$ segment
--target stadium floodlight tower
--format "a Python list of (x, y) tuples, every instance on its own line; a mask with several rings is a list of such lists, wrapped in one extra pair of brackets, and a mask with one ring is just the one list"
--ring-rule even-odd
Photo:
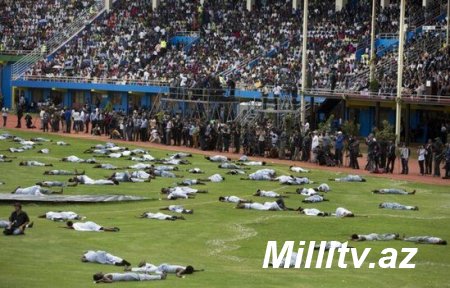
[(398, 145), (400, 141), (401, 111), (402, 107), (401, 103), (402, 97), (402, 90), (403, 70), (404, 54), (403, 56), (404, 51), (405, 29), (405, 0), (401, 0), (400, 11), (399, 39), (398, 58), (398, 63), (397, 86), (396, 109), (396, 125), (395, 129), (396, 139), (396, 144)]
[(303, 17), (303, 28), (302, 35), (303, 33), (302, 46), (302, 81), (300, 105), (300, 117), (301, 125), (305, 125), (305, 93), (307, 82), (307, 46), (307, 35), (308, 13), (308, 0), (304, 0)]

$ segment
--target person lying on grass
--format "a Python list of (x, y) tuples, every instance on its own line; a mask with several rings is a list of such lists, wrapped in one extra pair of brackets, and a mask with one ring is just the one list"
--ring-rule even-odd
[(365, 179), (358, 175), (347, 175), (347, 176), (339, 178), (335, 178), (329, 179), (329, 181), (342, 182), (366, 182), (366, 179)]
[(52, 164), (46, 164), (41, 162), (30, 160), (32, 161), (21, 161), (19, 164), (19, 166), (36, 167), (42, 167), (46, 166), (50, 167), (54, 165)]
[(72, 229), (77, 231), (90, 232), (103, 232), (101, 231), (110, 232), (117, 232), (121, 230), (117, 227), (105, 227), (101, 226), (96, 223), (91, 221), (83, 222), (77, 222), (67, 221), (66, 224), (67, 226), (63, 228)]
[(351, 236), (351, 240), (356, 241), (382, 241), (395, 240), (399, 240), (399, 234), (397, 233), (390, 233), (382, 234), (372, 233), (370, 234), (365, 234), (367, 235), (361, 234), (352, 234)]
[(402, 189), (392, 188), (386, 188), (384, 189), (379, 189), (373, 190), (371, 191), (375, 194), (388, 194), (405, 195), (414, 195), (416, 192), (416, 190), (411, 191), (413, 192), (408, 192)]
[(250, 203), (254, 202), (252, 200), (248, 200), (235, 196), (220, 196), (219, 199), (220, 202), (237, 203)]
[(251, 203), (240, 203), (235, 207), (238, 209), (247, 209), (265, 211), (295, 211), (293, 210), (295, 209), (286, 207), (284, 201), (280, 198), (273, 202), (266, 202), (263, 204), (255, 202)]
[(10, 192), (13, 194), (20, 195), (27, 195), (40, 196), (54, 194), (60, 194), (64, 193), (62, 187), (60, 191), (52, 191), (48, 189), (45, 189), (38, 185), (35, 185), (33, 186), (22, 188), (19, 185), (14, 191)]
[(404, 205), (394, 202), (384, 202), (379, 204), (379, 208), (389, 209), (398, 210), (406, 210), (417, 211), (419, 210), (418, 206), (410, 206)]
[(253, 196), (265, 197), (272, 198), (287, 198), (288, 196), (281, 195), (273, 191), (267, 191), (258, 189)]
[(81, 258), (81, 261), (84, 262), (96, 263), (103, 264), (119, 266), (131, 266), (131, 263), (130, 263), (124, 259), (121, 258), (113, 255), (104, 251), (98, 250), (96, 251), (90, 250), (85, 252)]
[(326, 217), (324, 216), (329, 216), (332, 214), (325, 212), (318, 210), (320, 209), (312, 208), (304, 208), (300, 207), (296, 210), (298, 210), (300, 214), (303, 214), (307, 216), (319, 216)]
[(111, 283), (115, 282), (134, 281), (146, 281), (161, 280), (165, 280), (166, 278), (166, 274), (152, 275), (147, 274), (130, 272), (122, 273), (107, 273), (105, 274), (101, 272), (100, 272), (93, 275), (93, 279), (95, 283)]
[(79, 175), (67, 180), (70, 182), (75, 182), (80, 184), (89, 185), (119, 185), (119, 182), (116, 180), (101, 179), (95, 180), (91, 178), (86, 175)]
[(79, 220), (81, 220), (83, 217), (74, 212), (70, 211), (60, 211), (56, 212), (50, 211), (38, 216), (38, 218), (45, 218), (49, 220), (56, 221)]
[(78, 172), (76, 168), (72, 173), (72, 171), (64, 170), (49, 170), (44, 172), (43, 174), (46, 175), (58, 175), (71, 176), (84, 175), (85, 173), (84, 169), (82, 172)]
[(159, 209), (162, 210), (166, 210), (178, 213), (185, 214), (193, 214), (194, 211), (191, 208), (190, 210), (186, 209), (181, 205), (169, 205), (169, 206), (161, 208)]
[(170, 215), (158, 212), (157, 213), (147, 212), (143, 212), (139, 217), (139, 218), (143, 218), (159, 220), (168, 220), (172, 221), (179, 220), (187, 220), (182, 216), (180, 216)]
[(443, 245), (447, 245), (447, 241), (437, 237), (429, 236), (414, 236), (410, 237), (404, 237), (403, 240), (409, 242), (414, 242), (420, 244), (430, 244)]
[(42, 187), (65, 187), (69, 186), (70, 187), (74, 187), (78, 185), (78, 183), (77, 182), (73, 183), (68, 183), (60, 181), (41, 181), (36, 183), (36, 185), (38, 185)]

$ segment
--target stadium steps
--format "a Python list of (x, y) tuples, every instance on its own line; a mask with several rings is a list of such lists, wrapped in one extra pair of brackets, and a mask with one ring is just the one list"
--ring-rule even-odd
[(17, 80), (23, 76), (33, 65), (51, 55), (62, 47), (74, 37), (80, 33), (83, 29), (106, 11), (104, 4), (104, 1), (98, 1), (91, 6), (87, 7), (83, 13), (80, 13), (77, 18), (62, 30), (56, 32), (53, 37), (20, 59), (12, 65), (12, 79)]

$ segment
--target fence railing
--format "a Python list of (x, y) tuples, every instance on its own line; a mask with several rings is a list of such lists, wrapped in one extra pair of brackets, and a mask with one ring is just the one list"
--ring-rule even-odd
[(66, 43), (68, 39), (82, 30), (88, 24), (92, 21), (101, 13), (105, 10), (104, 1), (97, 1), (92, 6), (88, 7), (81, 13), (69, 24), (62, 29), (63, 30), (56, 31), (53, 37), (32, 51), (12, 65), (12, 79), (16, 80), (19, 78), (36, 63), (57, 50)]
[(24, 75), (21, 80), (33, 81), (54, 82), (74, 83), (99, 84), (127, 85), (150, 86), (165, 86), (169, 84), (169, 80), (154, 80), (156, 79), (148, 80), (131, 80), (104, 78), (100, 78), (92, 77), (94, 78), (80, 77), (54, 76), (30, 75)]
[(32, 50), (0, 50), (0, 55), (4, 55), (19, 56), (25, 55), (29, 54)]

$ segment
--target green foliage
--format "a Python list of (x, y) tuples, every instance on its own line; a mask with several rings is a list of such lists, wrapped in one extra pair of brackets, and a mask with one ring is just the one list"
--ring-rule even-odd
[(378, 80), (375, 79), (375, 80), (370, 81), (369, 86), (369, 91), (372, 92), (378, 92), (379, 90), (379, 85), (380, 87)]
[(334, 118), (334, 114), (331, 114), (328, 119), (324, 122), (319, 123), (318, 125), (318, 129), (319, 133), (331, 132), (331, 128)]
[(359, 134), (360, 129), (360, 125), (359, 123), (357, 124), (350, 120), (351, 121), (346, 120), (342, 125), (341, 128), (344, 134), (348, 136), (358, 136)]
[(108, 102), (105, 106), (104, 111), (109, 113), (112, 112), (113, 108), (113, 104), (109, 101)]
[(382, 122), (381, 129), (375, 129), (375, 136), (378, 141), (382, 140), (387, 141), (391, 140), (394, 141), (395, 139), (394, 126), (390, 124), (387, 120), (383, 120)]

